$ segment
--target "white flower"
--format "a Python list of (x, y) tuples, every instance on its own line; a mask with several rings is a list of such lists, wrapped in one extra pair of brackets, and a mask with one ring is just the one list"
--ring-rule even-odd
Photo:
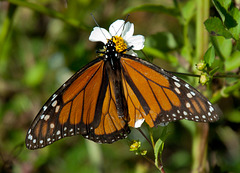
[(93, 42), (103, 42), (105, 45), (108, 41), (108, 39), (112, 39), (115, 42), (117, 51), (120, 52), (132, 46), (132, 49), (127, 52), (127, 54), (130, 54), (136, 56), (137, 54), (132, 50), (139, 50), (143, 49), (145, 40), (144, 36), (140, 35), (137, 35), (133, 36), (134, 31), (134, 27), (133, 23), (128, 22), (125, 24), (124, 25), (125, 21), (123, 20), (116, 20), (115, 22), (111, 24), (109, 28), (109, 33), (106, 29), (98, 27), (94, 27), (93, 30), (90, 35), (89, 40)]

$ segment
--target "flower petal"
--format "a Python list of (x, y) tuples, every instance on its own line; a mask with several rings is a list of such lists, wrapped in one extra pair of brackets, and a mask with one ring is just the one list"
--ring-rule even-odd
[(127, 39), (129, 40), (126, 40), (128, 45), (128, 47), (133, 46), (133, 48), (131, 49), (135, 50), (139, 50), (143, 49), (145, 40), (144, 36), (140, 35), (136, 35), (134, 36), (133, 36)]
[(109, 31), (112, 36), (116, 36), (116, 35), (120, 36), (123, 31), (123, 27), (125, 22), (124, 20), (117, 20), (111, 24), (109, 28)]
[(132, 37), (134, 32), (134, 24), (129, 22), (127, 22), (124, 26), (124, 28), (121, 35), (122, 35), (122, 36), (124, 40), (128, 40), (128, 38)]
[(136, 53), (132, 50), (130, 50), (126, 52), (126, 54), (131, 55), (137, 57), (138, 56), (137, 53)]
[(98, 27), (94, 27), (92, 32), (91, 33), (89, 37), (89, 40), (93, 42), (103, 42), (105, 44), (107, 43), (107, 39), (110, 39), (111, 37), (110, 33), (105, 29), (103, 28)]

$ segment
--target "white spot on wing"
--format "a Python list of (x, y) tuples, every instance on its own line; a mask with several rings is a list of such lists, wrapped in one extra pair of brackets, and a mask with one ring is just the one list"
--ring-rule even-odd
[(59, 129), (56, 134), (56, 135), (60, 135), (61, 131)]
[(179, 82), (180, 80), (175, 76), (173, 76), (172, 79), (174, 79), (174, 80)]
[(46, 111), (47, 107), (48, 106), (43, 106), (43, 111)]
[(46, 115), (44, 118), (45, 122), (46, 121), (50, 118), (50, 115)]
[(190, 89), (189, 84), (185, 84), (185, 87), (189, 89)]
[(56, 94), (53, 94), (51, 101), (52, 101), (58, 96)]
[(52, 107), (55, 107), (57, 104), (57, 100), (56, 100), (52, 103)]
[(211, 112), (215, 111), (214, 110), (214, 109), (211, 105), (209, 108), (210, 113)]
[(188, 98), (192, 98), (192, 94), (191, 93), (187, 93), (187, 96)]
[(40, 116), (40, 119), (43, 119), (45, 115), (44, 114)]
[(55, 127), (54, 123), (51, 123), (50, 126), (50, 128), (54, 128)]
[(30, 140), (34, 139), (33, 138), (33, 137), (30, 133), (28, 136), (29, 141)]
[(187, 108), (190, 108), (191, 106), (189, 102), (187, 102), (186, 105)]
[(177, 82), (174, 82), (175, 86), (179, 87), (178, 88), (182, 86)]
[(55, 113), (59, 113), (58, 112), (60, 108), (59, 104), (57, 107), (56, 105), (55, 112)]
[(180, 94), (181, 94), (180, 90), (178, 88), (174, 88), (177, 93)]
[(190, 93), (194, 96), (196, 95), (195, 92), (191, 91)]
[(136, 121), (134, 127), (137, 128), (141, 127), (141, 126), (145, 119), (140, 119)]

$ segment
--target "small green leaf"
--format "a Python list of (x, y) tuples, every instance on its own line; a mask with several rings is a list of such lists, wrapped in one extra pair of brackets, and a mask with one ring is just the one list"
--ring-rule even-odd
[(163, 126), (163, 130), (162, 133), (160, 137), (156, 143), (154, 149), (155, 161), (155, 165), (158, 167), (159, 164), (158, 163), (159, 153), (161, 157), (164, 146), (164, 141), (166, 140), (167, 136), (167, 126), (165, 126), (164, 128)]
[(215, 51), (214, 46), (210, 46), (204, 56), (204, 59), (207, 64), (209, 64), (210, 68), (211, 67), (213, 62), (214, 62), (215, 56)]
[(229, 28), (229, 30), (233, 36), (235, 40), (239, 40), (240, 32), (240, 11), (236, 8), (234, 7), (230, 12), (230, 13), (237, 22), (238, 22), (236, 26), (231, 28)]
[(228, 30), (227, 31), (223, 24), (221, 20), (219, 18), (215, 17), (211, 18), (210, 18), (205, 21), (204, 24), (206, 28), (210, 34), (220, 36), (224, 36), (226, 38), (231, 38), (232, 36)]
[(152, 12), (159, 13), (163, 13), (174, 16), (178, 16), (180, 15), (177, 9), (173, 8), (169, 8), (165, 6), (159, 5), (149, 4), (145, 4), (147, 5), (139, 5), (141, 6), (127, 8), (123, 13), (125, 15), (132, 12), (143, 11)]
[[(230, 57), (232, 50), (232, 45), (233, 47), (232, 43), (232, 40), (231, 39), (227, 39), (223, 37), (219, 36), (220, 37), (215, 37), (219, 48), (219, 50), (225, 59), (227, 59)], [(216, 46), (215, 49), (216, 51)]]
[(160, 153), (160, 156), (163, 150), (164, 144), (164, 142), (160, 139), (162, 138), (159, 138), (155, 145), (154, 150), (155, 160), (155, 164), (158, 168), (159, 163), (158, 165), (159, 159), (158, 161), (159, 155)]
[(213, 0), (213, 3), (215, 7), (220, 15), (222, 19), (222, 20), (227, 28), (230, 28), (235, 25), (236, 27), (236, 22), (233, 18), (228, 12), (228, 8), (229, 8), (231, 4), (231, 0)]
[[(218, 4), (222, 6), (220, 7), (222, 7), (226, 10), (228, 10), (229, 6), (230, 8), (231, 2), (233, 0), (213, 0), (214, 3), (218, 3)], [(215, 6), (216, 8), (218, 7), (216, 6)]]
[(240, 51), (235, 51), (230, 58), (226, 61), (225, 65), (226, 69), (226, 71), (230, 71), (238, 68), (239, 66), (240, 68)]
[(182, 15), (186, 22), (189, 22), (192, 18), (196, 11), (196, 4), (195, 0), (190, 0), (192, 1), (187, 1), (185, 5), (183, 6), (181, 12), (182, 10)]

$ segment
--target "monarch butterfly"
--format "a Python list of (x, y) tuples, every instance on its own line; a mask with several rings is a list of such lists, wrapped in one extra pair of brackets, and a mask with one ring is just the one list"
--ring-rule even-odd
[[(47, 101), (39, 112), (29, 128), (26, 138), (26, 145), (28, 149), (36, 149), (44, 147), (62, 138), (79, 134), (86, 138), (99, 143), (112, 143), (120, 139), (126, 138), (130, 131), (129, 127), (139, 128), (144, 121), (152, 128), (162, 123), (166, 123), (177, 120), (186, 119), (198, 122), (214, 122), (219, 118), (212, 104), (201, 94), (195, 89), (187, 83), (161, 68), (135, 56), (133, 50), (143, 49), (144, 36), (133, 36), (133, 26), (134, 25), (119, 19), (110, 26), (110, 33), (103, 28), (95, 27), (90, 35), (91, 41), (101, 41), (105, 43), (105, 47), (104, 51), (99, 51), (99, 56), (76, 73), (61, 86)], [(113, 37), (111, 33), (116, 33)]]

